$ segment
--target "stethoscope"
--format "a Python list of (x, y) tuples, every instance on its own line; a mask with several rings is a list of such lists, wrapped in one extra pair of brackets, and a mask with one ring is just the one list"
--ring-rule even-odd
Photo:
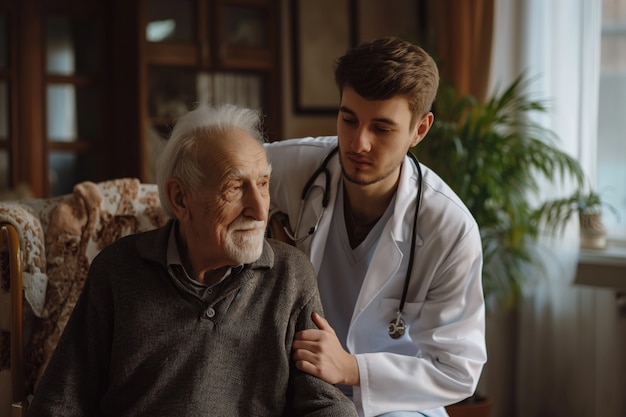
[[(295, 229), (296, 233), (292, 233), (286, 220), (282, 220), (283, 229), (292, 241), (298, 243), (304, 241), (317, 231), (330, 198), (330, 180), (331, 174), (327, 167), (328, 162), (338, 151), (338, 147), (335, 147), (323, 160), (321, 164), (308, 180), (303, 188), (301, 196), (301, 201)], [(418, 192), (412, 227), (411, 249), (410, 251), (407, 272), (405, 277), (402, 295), (396, 315), (389, 323), (388, 328), (388, 333), (391, 338), (396, 339), (401, 337), (405, 334), (406, 328), (405, 322), (402, 317), (408, 291), (409, 283), (414, 260), (414, 254), (416, 242), (416, 227), (418, 214), (422, 196), (422, 184), (423, 180), (422, 171), (418, 159), (409, 151), (407, 154), (417, 167), (418, 175)], [(325, 185), (322, 202), (322, 209), (315, 223), (304, 236), (298, 236), (296, 232), (300, 229), (304, 208), (313, 184), (322, 173), (325, 178)]]

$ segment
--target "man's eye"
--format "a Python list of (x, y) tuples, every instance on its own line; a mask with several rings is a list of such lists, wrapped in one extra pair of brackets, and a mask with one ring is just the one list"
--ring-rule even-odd
[(378, 132), (385, 133), (391, 132), (391, 129), (387, 128), (388, 127), (379, 126), (375, 126), (374, 129), (375, 130)]
[(354, 119), (344, 117), (343, 119), (342, 117), (343, 122), (348, 124), (353, 125), (357, 123), (358, 122)]
[(227, 189), (227, 193), (231, 195), (234, 195), (241, 192), (243, 188), (241, 185), (235, 185), (233, 186), (232, 186)]

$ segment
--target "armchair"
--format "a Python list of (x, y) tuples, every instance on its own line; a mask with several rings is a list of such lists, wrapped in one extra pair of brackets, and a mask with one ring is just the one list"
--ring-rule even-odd
[(161, 208), (156, 184), (140, 183), (139, 179), (125, 178), (96, 183), (84, 182), (77, 184), (71, 194), (47, 199), (30, 199), (0, 202), (0, 415), (20, 416), (24, 414), (31, 396), (49, 360), (82, 289), (91, 261), (104, 247), (123, 236), (156, 228), (165, 224), (169, 218)]

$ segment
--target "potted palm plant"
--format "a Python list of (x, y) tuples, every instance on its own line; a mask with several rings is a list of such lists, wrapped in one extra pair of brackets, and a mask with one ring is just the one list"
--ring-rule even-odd
[[(487, 304), (514, 305), (521, 295), (522, 286), (526, 279), (525, 268), (528, 264), (541, 262), (534, 244), (540, 236), (548, 201), (541, 202), (540, 187), (545, 182), (572, 181), (580, 187), (584, 184), (584, 176), (580, 164), (569, 155), (558, 148), (556, 134), (533, 121), (533, 113), (547, 112), (546, 102), (528, 98), (524, 93), (528, 80), (522, 75), (500, 93), (482, 103), (471, 96), (459, 96), (453, 86), (442, 84), (434, 107), (435, 121), (426, 139), (412, 150), (422, 161), (440, 175), (467, 205), (480, 227), (484, 254), (483, 285)], [(489, 400), (475, 395), (462, 403), (448, 408), (450, 416), (488, 415)], [(555, 227), (563, 225), (570, 217), (564, 212), (553, 211), (549, 223)], [(484, 414), (477, 414), (481, 404)]]

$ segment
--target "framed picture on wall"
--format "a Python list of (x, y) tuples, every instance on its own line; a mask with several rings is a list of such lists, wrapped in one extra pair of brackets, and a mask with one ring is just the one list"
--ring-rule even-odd
[(348, 48), (362, 42), (385, 36), (396, 36), (413, 41), (420, 39), (427, 25), (425, 3), (412, 0), (375, 1), (357, 0), (291, 0), (292, 21), (292, 66), (294, 109), (296, 113), (310, 113), (327, 114), (336, 113), (339, 103), (339, 95), (334, 80), (334, 68), (336, 59), (344, 54)]
[(312, 113), (327, 114), (336, 113), (339, 103), (339, 93), (334, 81), (334, 64), (336, 59), (345, 53), (352, 43), (353, 30), (350, 0), (292, 0), (292, 66), (294, 109), (295, 113)]

